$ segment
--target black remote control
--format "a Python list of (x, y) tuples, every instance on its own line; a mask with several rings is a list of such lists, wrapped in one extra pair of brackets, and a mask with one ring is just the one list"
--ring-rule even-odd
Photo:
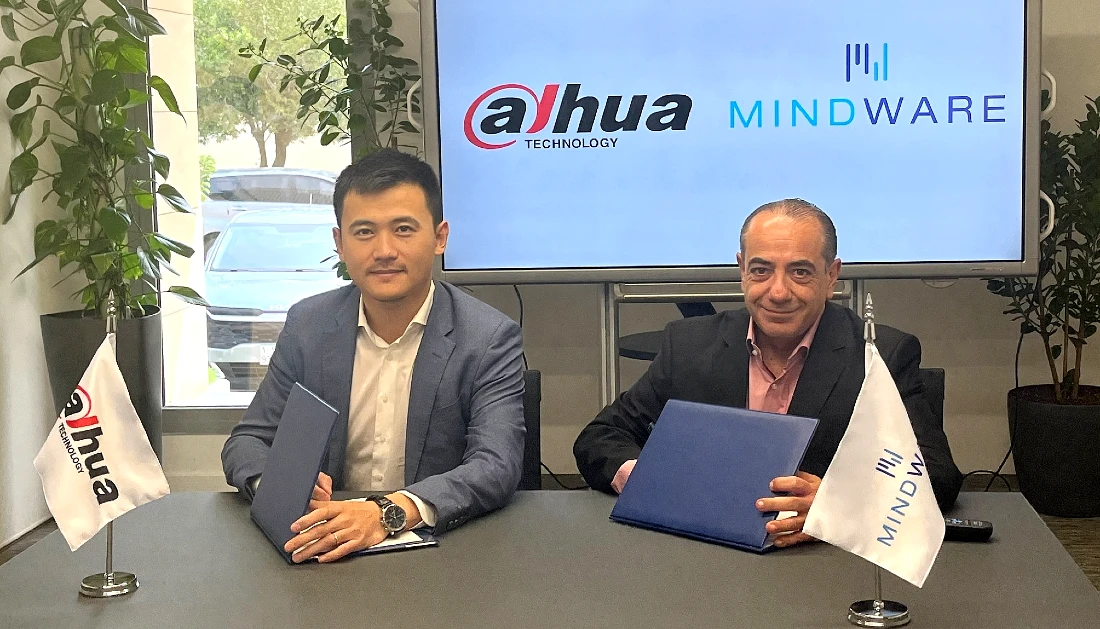
[(946, 527), (944, 541), (979, 542), (988, 540), (993, 532), (993, 526), (991, 522), (982, 520), (961, 519), (946, 517), (944, 519)]

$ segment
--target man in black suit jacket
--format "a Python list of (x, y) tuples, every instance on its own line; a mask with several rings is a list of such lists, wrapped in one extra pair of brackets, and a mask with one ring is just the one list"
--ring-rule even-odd
[[(796, 198), (763, 205), (747, 218), (741, 233), (741, 251), (737, 254), (747, 309), (676, 321), (666, 328), (662, 349), (644, 376), (597, 416), (580, 434), (573, 448), (579, 469), (592, 488), (620, 492), (655, 422), (669, 398), (815, 417), (820, 421), (797, 476), (776, 478), (771, 485), (772, 491), (788, 495), (762, 498), (756, 502), (760, 511), (794, 511), (797, 516), (769, 523), (768, 532), (783, 533), (775, 543), (783, 547), (812, 539), (801, 530), (818, 487), (848, 425), (864, 376), (863, 322), (850, 310), (829, 302), (842, 264), (836, 256), (836, 233), (830, 218), (816, 206)], [(920, 345), (916, 337), (879, 324), (876, 344), (895, 381), (907, 409), (941, 509), (953, 504), (963, 482), (944, 433), (936, 423), (919, 378)]]

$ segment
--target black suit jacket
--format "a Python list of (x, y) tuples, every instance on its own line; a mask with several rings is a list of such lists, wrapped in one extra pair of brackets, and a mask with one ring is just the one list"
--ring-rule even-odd
[[(664, 406), (670, 398), (742, 408), (747, 407), (749, 354), (746, 341), (750, 317), (746, 310), (732, 310), (710, 316), (688, 318), (671, 323), (665, 330), (662, 349), (643, 378), (602, 411), (579, 435), (573, 447), (579, 470), (591, 487), (608, 492), (616, 471), (625, 461), (637, 458)], [(863, 322), (849, 309), (827, 302), (788, 410), (789, 414), (817, 418), (820, 422), (800, 469), (818, 476), (824, 475), (846, 430), (865, 375)], [(876, 325), (876, 345), (895, 380), (907, 410), (941, 509), (954, 504), (963, 479), (951, 456), (948, 441), (926, 398), (918, 372), (921, 353), (918, 338), (887, 326)]]

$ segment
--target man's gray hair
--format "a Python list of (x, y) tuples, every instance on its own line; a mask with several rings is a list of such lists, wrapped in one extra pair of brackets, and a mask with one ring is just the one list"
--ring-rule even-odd
[(744, 221), (740, 234), (740, 248), (743, 253), (745, 249), (745, 236), (750, 224), (757, 215), (764, 213), (772, 213), (788, 217), (795, 220), (810, 218), (817, 220), (821, 228), (823, 239), (823, 255), (826, 262), (831, 263), (836, 259), (837, 251), (837, 238), (835, 226), (827, 214), (817, 206), (803, 199), (792, 198), (771, 202), (763, 205), (754, 210)]

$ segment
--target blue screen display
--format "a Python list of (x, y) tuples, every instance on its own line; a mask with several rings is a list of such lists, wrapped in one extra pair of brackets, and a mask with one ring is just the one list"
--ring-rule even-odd
[(474, 3), (440, 1), (436, 7), (440, 158), (445, 217), (452, 226), (444, 270), (669, 267), (735, 264), (740, 224), (756, 206), (793, 196), (813, 202), (833, 217), (839, 236), (839, 256), (847, 263), (1014, 261), (1022, 260), (1025, 3), (1002, 0), (928, 0), (913, 2), (790, 0), (780, 3), (750, 1), (560, 0), (550, 3), (480, 0)]

